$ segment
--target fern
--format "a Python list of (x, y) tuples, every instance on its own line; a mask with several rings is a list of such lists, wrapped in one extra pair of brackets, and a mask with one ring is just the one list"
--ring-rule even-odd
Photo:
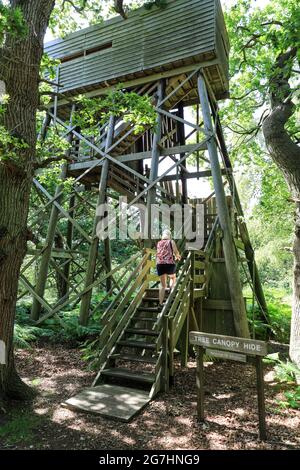
[(53, 336), (53, 332), (51, 330), (43, 329), (34, 326), (22, 325), (16, 324), (14, 328), (14, 343), (16, 347), (22, 349), (26, 349), (31, 348), (31, 343), (36, 341), (38, 338), (45, 337), (49, 337)]

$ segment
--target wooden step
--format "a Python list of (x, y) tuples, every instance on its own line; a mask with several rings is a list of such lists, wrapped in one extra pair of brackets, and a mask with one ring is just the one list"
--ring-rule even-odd
[(149, 392), (144, 390), (138, 390), (131, 387), (126, 387), (118, 385), (106, 384), (84, 389), (80, 393), (63, 403), (62, 406), (75, 410), (90, 412), (105, 416), (106, 417), (117, 419), (121, 421), (128, 422), (150, 401)]
[(133, 317), (131, 320), (131, 324), (134, 325), (137, 323), (144, 322), (155, 323), (157, 321), (157, 317)]
[(133, 380), (133, 381), (152, 384), (155, 380), (155, 374), (147, 373), (149, 372), (139, 371), (130, 371), (129, 369), (119, 368), (112, 368), (110, 369), (106, 369), (101, 372), (101, 376), (102, 375), (109, 377), (120, 378), (128, 380)]
[(156, 345), (152, 343), (147, 343), (142, 341), (124, 340), (120, 340), (117, 344), (121, 346), (130, 347), (134, 347), (138, 348), (154, 350), (156, 349)]
[(155, 302), (153, 301), (158, 302), (159, 300), (159, 298), (157, 297), (145, 297), (141, 300), (148, 302)]
[(146, 336), (158, 336), (159, 334), (158, 332), (151, 330), (147, 329), (135, 328), (129, 328), (125, 330), (126, 335), (127, 334), (134, 334)]
[[(150, 297), (157, 299), (159, 295), (159, 290), (160, 289), (156, 288), (148, 289), (146, 289), (146, 293), (147, 295), (143, 298)], [(170, 291), (170, 290), (168, 287), (165, 292), (165, 295), (168, 295)]]
[(131, 320), (136, 322), (143, 321), (155, 322), (157, 321), (157, 317), (135, 317)]
[(116, 359), (124, 361), (134, 362), (147, 363), (152, 364), (156, 364), (157, 360), (158, 359), (154, 357), (140, 356), (136, 356), (123, 354), (117, 353), (115, 353), (109, 356), (110, 359)]
[(148, 306), (142, 307), (142, 306), (138, 308), (137, 311), (153, 312), (159, 312), (160, 310), (160, 308), (158, 307), (146, 307)]

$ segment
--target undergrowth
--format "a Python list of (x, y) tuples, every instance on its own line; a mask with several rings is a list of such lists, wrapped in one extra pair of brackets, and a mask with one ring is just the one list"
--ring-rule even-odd
[(290, 298), (287, 298), (286, 292), (275, 288), (271, 289), (269, 288), (264, 291), (268, 309), (268, 320), (260, 320), (261, 310), (255, 303), (254, 311), (253, 313), (251, 297), (247, 297), (247, 312), (252, 336), (258, 339), (264, 340), (269, 337), (271, 339), (280, 343), (288, 344), (290, 336), (291, 312)]
[(16, 321), (14, 331), (14, 343), (17, 348), (31, 348), (32, 344), (40, 340), (47, 341), (53, 343), (69, 343), (76, 346), (88, 338), (92, 338), (99, 335), (100, 330), (100, 324), (98, 318), (91, 319), (89, 325), (86, 327), (79, 325), (78, 320), (79, 313), (77, 309), (62, 312), (57, 316), (45, 320), (40, 326), (36, 326), (30, 319), (30, 305), (25, 303), (17, 306)]
[(284, 361), (280, 359), (278, 353), (274, 353), (267, 356), (264, 360), (264, 362), (273, 365), (275, 374), (274, 379), (280, 384), (286, 385), (289, 388), (283, 392), (284, 400), (278, 400), (277, 403), (280, 408), (287, 408), (300, 409), (300, 386), (296, 384), (300, 375), (300, 369), (295, 364), (288, 360)]

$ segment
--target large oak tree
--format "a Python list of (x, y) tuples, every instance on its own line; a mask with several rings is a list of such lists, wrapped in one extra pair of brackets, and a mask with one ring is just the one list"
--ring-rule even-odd
[[(44, 39), (48, 25), (65, 33), (78, 27), (76, 20), (93, 21), (100, 21), (104, 6), (108, 5), (125, 17), (123, 1), (105, 0), (14, 0), (0, 1), (0, 177), (0, 339), (6, 344), (6, 364), (0, 364), (0, 401), (6, 398), (23, 399), (32, 396), (32, 390), (22, 382), (15, 369), (13, 347), (13, 333), (19, 274), (27, 247), (27, 241), (30, 236), (27, 226), (27, 219), (29, 208), (29, 200), (33, 177), (37, 168), (41, 163), (36, 151), (37, 131), (37, 122), (36, 117), (40, 102), (39, 86), (40, 82), (40, 71)], [(136, 6), (145, 3), (141, 0), (127, 1), (127, 6)], [(164, 1), (147, 2), (150, 7), (152, 3), (163, 5)], [(70, 14), (71, 10), (75, 10), (76, 14)]]
[[(260, 135), (263, 136), (264, 146), (260, 145), (260, 153), (266, 152), (283, 174), (291, 194), (291, 199), (295, 205), (294, 241), (293, 248), (294, 261), (293, 284), (293, 305), (290, 344), (290, 356), (300, 366), (300, 163), (299, 94), (300, 24), (300, 12), (298, 0), (272, 0), (261, 8), (252, 0), (239, 0), (227, 13), (226, 18), (232, 47), (230, 65), (231, 77), (231, 99), (224, 112), (228, 127), (237, 137), (235, 151), (237, 159), (247, 159), (256, 154)], [(271, 191), (276, 192), (276, 182)]]

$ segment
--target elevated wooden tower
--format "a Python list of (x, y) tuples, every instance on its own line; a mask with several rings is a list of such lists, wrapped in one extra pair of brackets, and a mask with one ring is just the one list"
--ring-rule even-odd
[[(57, 94), (46, 115), (40, 141), (45, 141), (48, 129), (52, 127), (72, 145), (67, 154), (68, 162), (61, 167), (61, 183), (51, 195), (36, 176), (32, 198), (37, 210), (31, 214), (31, 227), (39, 241), (34, 249), (30, 250), (21, 277), (21, 295), (33, 294), (32, 318), (38, 323), (80, 303), (80, 323), (86, 325), (90, 317), (101, 311), (102, 330), (99, 340), (99, 372), (93, 385), (106, 384), (98, 393), (106, 393), (116, 401), (139, 383), (149, 388), (141, 403), (145, 402), (160, 390), (167, 390), (174, 372), (173, 355), (179, 339), (183, 366), (187, 360), (187, 336), (190, 323), (194, 329), (248, 337), (249, 332), (240, 276), (242, 266), (262, 312), (266, 313), (266, 306), (246, 226), (218, 113), (218, 101), (229, 96), (228, 69), (229, 42), (219, 0), (169, 0), (166, 9), (139, 9), (130, 13), (127, 20), (117, 17), (47, 44), (45, 52), (61, 61), (57, 71)], [(178, 269), (178, 281), (161, 312), (157, 306), (157, 277), (154, 271), (153, 247), (148, 245), (118, 266), (114, 262), (114, 254), (108, 241), (99, 243), (96, 231), (97, 221), (96, 206), (119, 195), (126, 196), (132, 209), (138, 202), (151, 203), (197, 203), (189, 195), (189, 183), (193, 178), (201, 184), (202, 178), (212, 178), (214, 192), (205, 198), (204, 247), (200, 250), (189, 250), (183, 242), (184, 257)], [(87, 137), (71, 123), (77, 96), (100, 97), (121, 83), (123, 92), (131, 91), (152, 97), (157, 114), (157, 125), (154, 133), (148, 128), (137, 134), (133, 125), (122, 118), (112, 116), (109, 122), (91, 129)], [(101, 407), (97, 396), (92, 405), (86, 395), (80, 398), (83, 408), (110, 414)], [(186, 161), (190, 155), (196, 156), (197, 168), (192, 172), (188, 171)], [(59, 284), (58, 301), (51, 303), (49, 294), (55, 283)], [(64, 179), (73, 177), (72, 192), (64, 190)], [(115, 384), (128, 386), (119, 394), (109, 389)], [(98, 303), (94, 292), (105, 289), (107, 293)], [(192, 105), (197, 105), (197, 113), (185, 111)], [(32, 268), (35, 264), (37, 275), (33, 277)], [(97, 388), (87, 392), (93, 394)]]

